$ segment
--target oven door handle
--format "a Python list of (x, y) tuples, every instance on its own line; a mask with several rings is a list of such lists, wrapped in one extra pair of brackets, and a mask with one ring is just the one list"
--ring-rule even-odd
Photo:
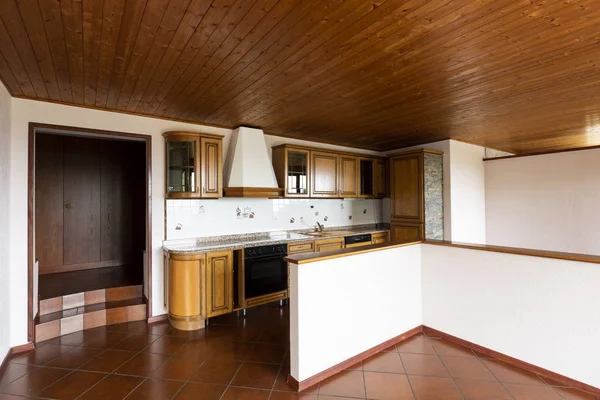
[(282, 259), (288, 256), (286, 255), (288, 254), (280, 254), (276, 255), (271, 255), (263, 256), (249, 257), (251, 258), (246, 257), (244, 258), (244, 262), (252, 261), (256, 260), (260, 260), (277, 259)]

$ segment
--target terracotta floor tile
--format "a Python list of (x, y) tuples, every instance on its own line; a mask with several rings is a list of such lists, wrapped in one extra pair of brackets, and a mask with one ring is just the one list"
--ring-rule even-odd
[(314, 394), (295, 393), (291, 392), (285, 392), (273, 391), (269, 400), (317, 400), (318, 396)]
[(189, 382), (184, 386), (178, 394), (174, 398), (174, 400), (219, 400), (223, 394), (227, 386), (223, 385), (207, 384), (203, 383), (195, 383)]
[(218, 347), (224, 345), (224, 342), (221, 340), (195, 339), (196, 340), (189, 340), (178, 349), (175, 353), (175, 355), (207, 359), (215, 353)]
[(89, 371), (108, 372), (112, 372), (122, 365), (127, 361), (132, 358), (135, 354), (134, 352), (129, 352), (118, 350), (113, 350), (109, 349), (102, 353), (98, 356), (87, 363), (83, 364), (79, 369)]
[(41, 367), (33, 370), (29, 373), (13, 381), (1, 390), (6, 394), (9, 394), (27, 396), (33, 396), (35, 395), (53, 383), (62, 378), (70, 372), (69, 370)]
[(363, 361), (363, 370), (366, 371), (382, 372), (395, 373), (405, 373), (400, 356), (397, 352), (382, 352), (375, 355), (366, 360)]
[(286, 346), (274, 344), (260, 343), (256, 343), (248, 354), (246, 360), (248, 361), (257, 362), (274, 363), (278, 364), (282, 362), (287, 350)]
[(46, 364), (46, 366), (53, 367), (61, 368), (76, 369), (85, 363), (96, 357), (104, 351), (101, 349), (85, 347), (77, 347), (68, 352), (63, 354)]
[(107, 376), (107, 374), (91, 372), (75, 371), (48, 387), (37, 395), (40, 397), (45, 397), (54, 399), (69, 400), (74, 400), (101, 380)]
[(514, 367), (501, 361), (488, 359), (482, 360), (496, 377), (499, 380), (504, 383), (517, 383), (539, 385), (544, 385), (545, 383), (536, 374), (523, 370)]
[(231, 383), (231, 385), (244, 387), (266, 389), (272, 389), (281, 366), (274, 364), (254, 363), (248, 362), (244, 362), (241, 366), (235, 377)]
[(320, 383), (319, 396), (324, 395), (354, 397), (363, 398), (366, 396), (363, 373), (359, 371), (344, 371), (336, 375), (325, 380)]
[(188, 339), (171, 336), (162, 336), (143, 351), (154, 353), (172, 355), (176, 353), (182, 346), (188, 342)]
[(0, 394), (0, 400), (23, 400), (25, 399), (21, 396), (12, 395), (4, 394)]
[(216, 357), (226, 359), (242, 361), (245, 360), (254, 346), (254, 343), (240, 342), (225, 342), (215, 349), (214, 354), (213, 352), (212, 357)]
[(365, 383), (366, 387), (367, 398), (379, 400), (395, 400), (414, 399), (411, 388), (406, 375), (395, 374), (375, 372), (364, 372)]
[(498, 382), (461, 379), (456, 379), (455, 382), (459, 389), (464, 395), (466, 400), (512, 400), (511, 396), (502, 385)]
[(512, 395), (516, 400), (562, 400), (561, 396), (557, 393), (549, 386), (527, 385), (523, 384), (514, 384), (503, 384), (506, 388)]
[(151, 353), (139, 353), (119, 367), (115, 372), (118, 374), (128, 375), (143, 376), (147, 377), (152, 375), (157, 370), (169, 359), (169, 356)]
[(268, 400), (270, 395), (270, 391), (265, 390), (242, 388), (230, 386), (225, 392), (221, 400)]
[(74, 347), (61, 345), (47, 344), (23, 355), (15, 358), (11, 360), (11, 363), (27, 364), (34, 365), (43, 365), (51, 361), (61, 355), (75, 348)]
[(84, 331), (84, 339), (82, 345), (88, 347), (107, 348), (114, 345), (119, 342), (125, 339), (128, 335), (124, 333), (106, 331), (104, 327), (96, 328), (90, 330)]
[(0, 377), (0, 392), (2, 392), (1, 388), (5, 387), (13, 381), (23, 376), (36, 370), (37, 368), (33, 366), (24, 364), (9, 363), (3, 373)]
[(319, 396), (318, 399), (321, 400), (356, 400), (357, 398), (344, 397), (336, 396)]
[(121, 400), (131, 392), (144, 381), (144, 378), (114, 375), (109, 375), (108, 377), (101, 381), (84, 394), (77, 400)]
[(222, 384), (226, 385), (230, 383), (241, 365), (241, 362), (216, 358), (212, 358), (205, 361), (197, 371), (190, 379), (192, 381), (197, 382), (218, 384)]
[(429, 340), (426, 336), (422, 335), (418, 335), (396, 344), (397, 351), (403, 353), (433, 354), (436, 354)]
[(84, 332), (83, 331), (79, 332), (76, 332), (66, 335), (59, 337), (48, 342), (52, 344), (62, 345), (75, 346), (79, 346), (83, 343), (84, 339)]
[(143, 335), (136, 334), (132, 334), (123, 340), (111, 346), (112, 349), (132, 351), (140, 351), (144, 349), (160, 338), (157, 336), (143, 334)]
[(183, 382), (154, 379), (147, 379), (130, 394), (127, 396), (127, 400), (170, 400), (181, 389), (184, 384)]
[(156, 378), (178, 380), (188, 380), (200, 367), (204, 360), (189, 358), (178, 357), (172, 356), (158, 369), (152, 373), (152, 376)]
[(357, 362), (359, 363), (354, 364), (347, 368), (347, 370), (355, 370), (359, 371), (363, 369), (363, 365), (362, 361)]
[(460, 400), (464, 398), (456, 388), (453, 381), (448, 378), (427, 377), (417, 376), (409, 376), (408, 378), (417, 399), (454, 400)]
[(589, 400), (596, 399), (600, 398), (600, 396), (596, 396), (580, 391), (576, 389), (568, 388), (563, 388), (555, 387), (554, 390), (566, 400)]
[(471, 357), (475, 358), (476, 356), (470, 349), (463, 347), (447, 341), (443, 339), (432, 339), (431, 343), (434, 349), (438, 355), (443, 356)]
[(452, 378), (460, 378), (477, 380), (496, 381), (497, 380), (487, 367), (477, 358), (441, 356), (441, 359)]
[(405, 370), (407, 374), (418, 375), (442, 377), (449, 377), (449, 374), (437, 355), (412, 354), (402, 353), (401, 356)]

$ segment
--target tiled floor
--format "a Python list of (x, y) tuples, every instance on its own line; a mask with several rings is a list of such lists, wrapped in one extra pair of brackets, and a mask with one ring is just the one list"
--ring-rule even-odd
[(230, 315), (214, 319), (206, 330), (192, 333), (176, 331), (165, 322), (150, 325), (140, 322), (109, 326), (72, 334), (40, 344), (36, 350), (12, 360), (0, 381), (0, 400), (29, 398), (44, 399), (115, 399), (276, 400), (418, 399), (553, 400), (594, 399), (592, 396), (546, 381), (537, 375), (513, 368), (501, 362), (484, 357), (440, 339), (418, 336), (389, 349), (325, 381), (301, 394), (292, 393), (286, 382), (289, 366), (289, 338), (287, 308), (267, 306), (249, 310), (245, 319)]

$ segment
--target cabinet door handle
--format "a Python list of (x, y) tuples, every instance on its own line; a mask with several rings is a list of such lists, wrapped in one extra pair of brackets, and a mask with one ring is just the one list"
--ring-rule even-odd
[(71, 204), (65, 204), (65, 208), (69, 209), (73, 206)]
[(205, 186), (203, 186), (202, 189), (202, 193), (205, 194), (206, 192)]

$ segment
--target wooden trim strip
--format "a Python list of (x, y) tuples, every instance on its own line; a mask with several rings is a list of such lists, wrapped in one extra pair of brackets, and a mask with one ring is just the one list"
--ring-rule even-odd
[(159, 315), (155, 316), (152, 316), (147, 319), (147, 323), (150, 324), (160, 322), (167, 320), (168, 320), (168, 314), (166, 313), (164, 314)]
[(423, 333), (429, 336), (441, 338), (454, 343), (460, 346), (465, 347), (477, 352), (504, 362), (515, 367), (534, 373), (553, 380), (570, 387), (574, 388), (600, 396), (600, 389), (587, 384), (534, 365), (482, 346), (443, 332), (427, 326), (423, 326)]
[(452, 247), (468, 249), (503, 253), (538, 257), (574, 261), (600, 264), (600, 256), (585, 254), (560, 252), (540, 250), (488, 245), (456, 242), (439, 240), (426, 240), (422, 243), (426, 244)]
[(303, 253), (290, 255), (284, 259), (287, 262), (300, 265), (301, 264), (306, 264), (314, 262), (363, 254), (384, 250), (409, 246), (422, 243), (420, 240), (415, 242), (401, 243), (388, 243), (369, 245), (356, 248), (348, 248), (337, 250), (313, 253)]
[(10, 361), (15, 355), (36, 349), (34, 343), (28, 343), (23, 345), (13, 347), (8, 350), (3, 360), (0, 364), (0, 378), (4, 373), (6, 368), (7, 368)]
[(413, 155), (413, 154), (428, 153), (442, 155), (445, 153), (442, 151), (433, 149), (425, 148), (420, 148), (422, 149), (417, 149), (405, 151), (403, 151), (388, 153), (387, 156), (391, 158), (398, 156)]
[(374, 347), (354, 356), (311, 377), (300, 382), (288, 374), (287, 382), (293, 389), (300, 392), (350, 367), (355, 364), (364, 360), (396, 344), (421, 333), (422, 331), (422, 326), (420, 325), (404, 333), (386, 341)]
[[(387, 158), (385, 156), (373, 155), (365, 153), (361, 153), (360, 151), (370, 151), (382, 153), (381, 151), (357, 148), (354, 148), (358, 151), (354, 152), (335, 150), (336, 149), (331, 149), (315, 147), (286, 143), (272, 146), (273, 150), (282, 148), (286, 148), (291, 150), (314, 151), (336, 154), (341, 155), (345, 155), (353, 157), (359, 157), (364, 159), (375, 160), (384, 160)], [(343, 146), (330, 143), (322, 142), (315, 142), (325, 144), (341, 147), (353, 147), (347, 146)], [(288, 138), (287, 136), (275, 135), (266, 133), (264, 135), (285, 137)], [(299, 139), (290, 137), (289, 138), (299, 140), (303, 139)], [(311, 140), (312, 143), (316, 141)]]
[(98, 261), (86, 263), (73, 264), (67, 265), (60, 265), (48, 267), (44, 267), (43, 272), (39, 272), (39, 275), (67, 272), (91, 269), (104, 268), (108, 267), (121, 266), (128, 263), (124, 260), (107, 260), (103, 261)]
[(224, 197), (251, 198), (279, 198), (283, 197), (284, 188), (266, 188), (244, 187), (226, 187), (223, 189)]

